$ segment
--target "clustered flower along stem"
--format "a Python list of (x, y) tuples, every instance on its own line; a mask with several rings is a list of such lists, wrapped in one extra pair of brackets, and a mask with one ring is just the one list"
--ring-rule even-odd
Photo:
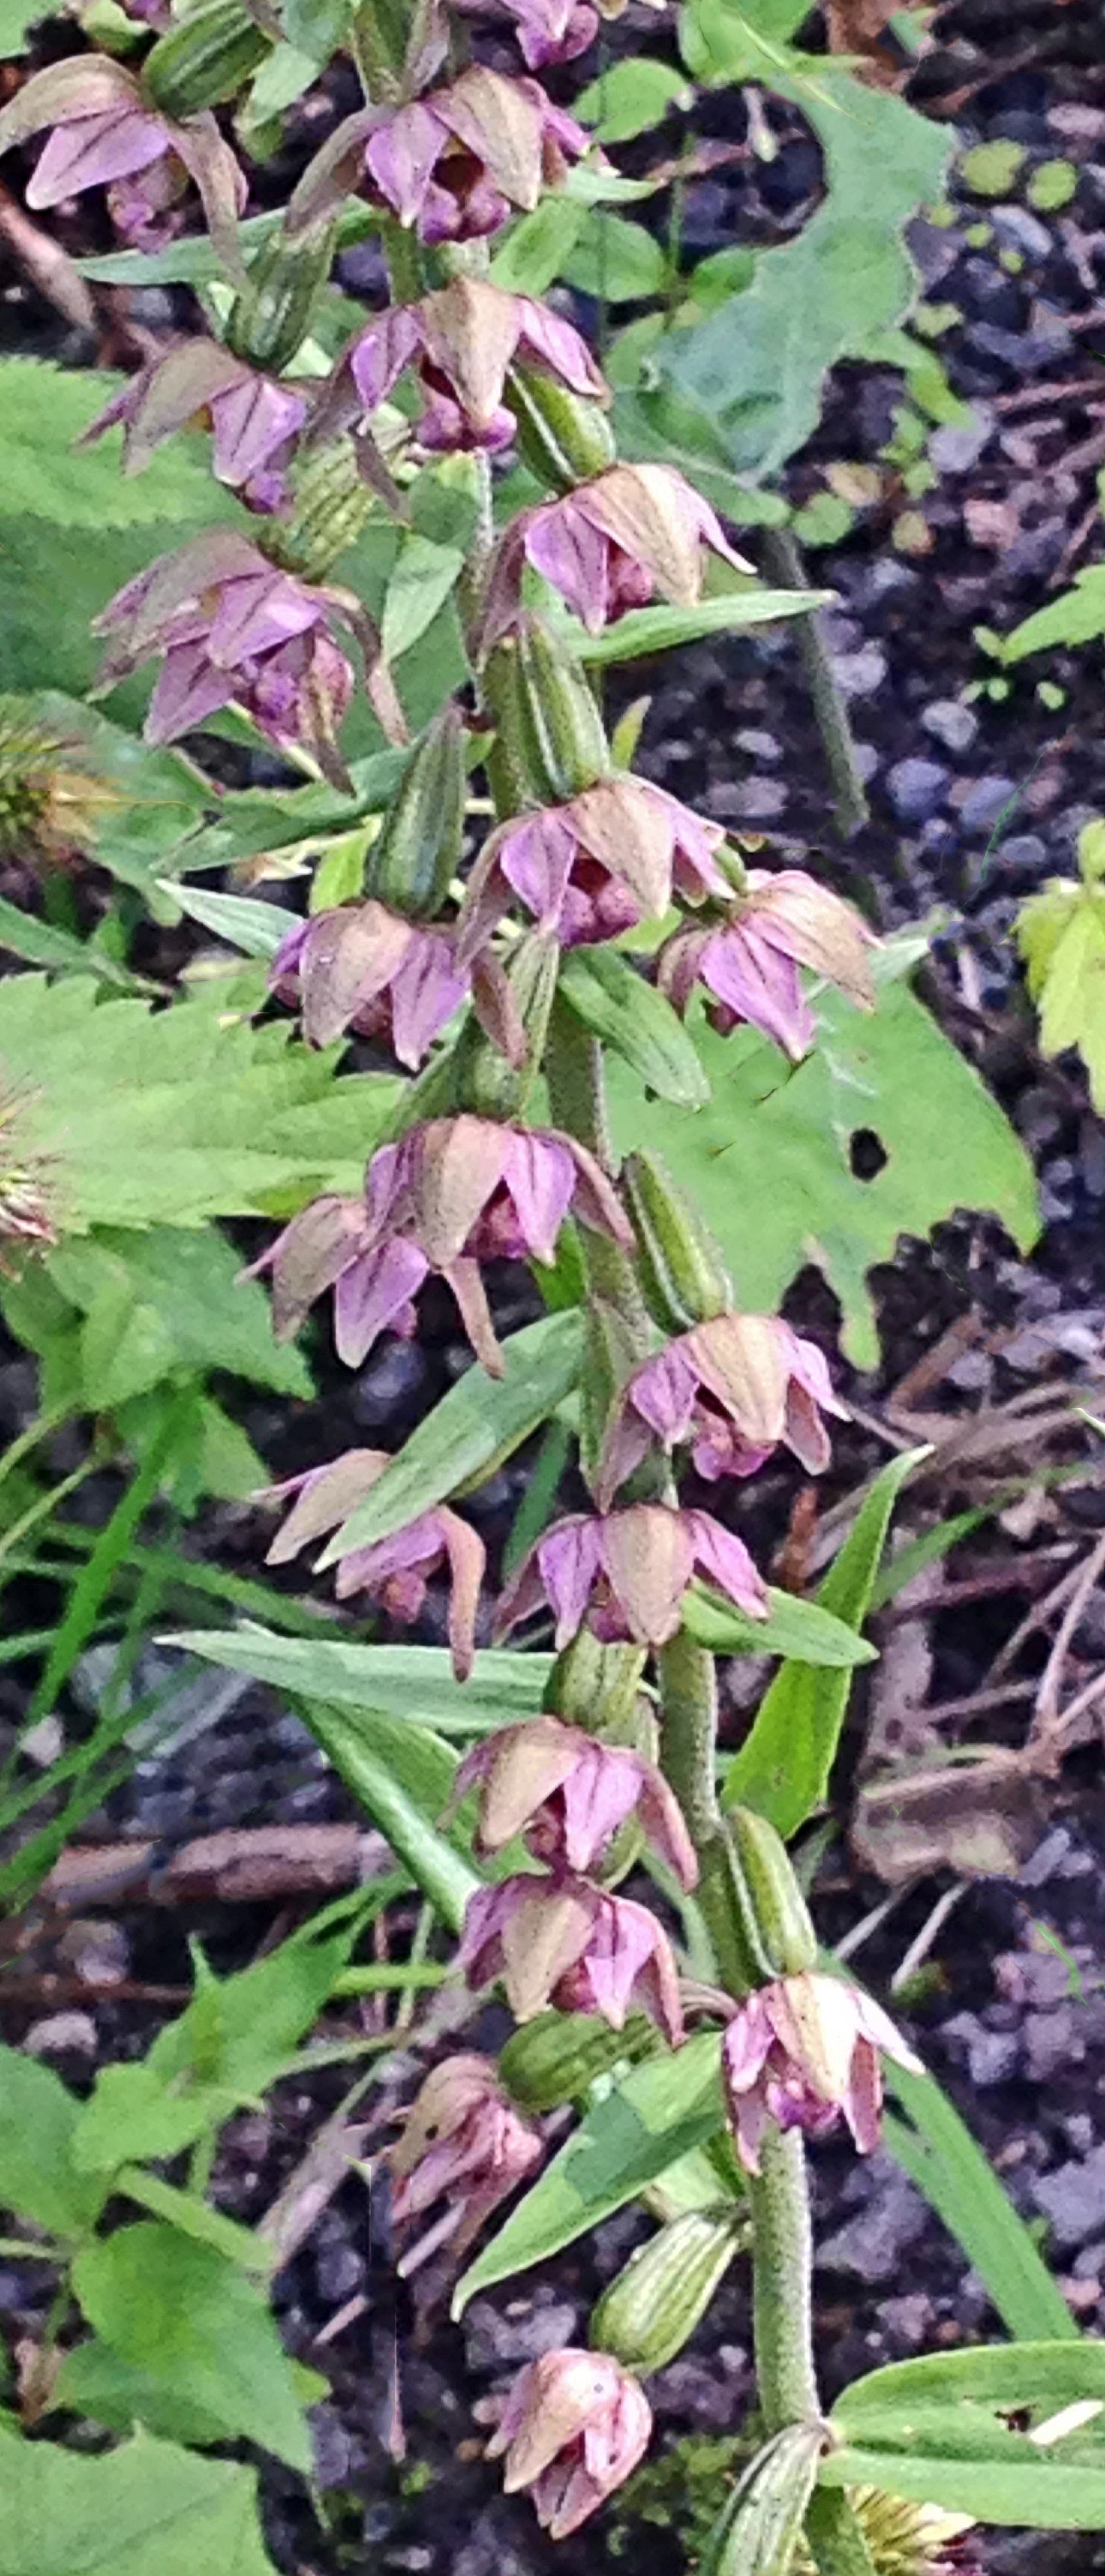
[[(51, 128), (30, 194), (41, 205), (101, 183), (125, 239), (156, 243), (191, 184), (236, 294), (224, 338), (173, 346), (123, 388), (93, 432), (122, 424), (128, 471), (198, 413), (213, 431), (213, 470), (252, 514), (253, 536), (223, 524), (137, 575), (101, 614), (109, 683), (162, 656), (146, 737), (167, 744), (232, 707), (307, 775), (347, 785), (340, 728), (359, 687), (406, 761), (354, 898), (292, 924), (270, 971), (273, 1000), (299, 1009), (306, 1044), (366, 1035), (418, 1078), (354, 1195), (325, 1194), (295, 1214), (263, 1256), (278, 1334), (297, 1332), (319, 1297), (333, 1295), (337, 1354), (358, 1369), (383, 1334), (413, 1335), (424, 1281), (442, 1279), (489, 1380), (505, 1372), (483, 1273), (504, 1258), (552, 1270), (567, 1221), (578, 1229), (586, 1324), (579, 1458), (593, 1504), (545, 1528), (499, 1598), (497, 1635), (549, 1605), (558, 1646), (541, 1716), (502, 1728), (459, 1766), (457, 1795), (478, 1795), (477, 1859), (525, 1844), (527, 1867), (480, 1883), (466, 1910), (457, 1963), (475, 1989), (499, 1981), (518, 2022), (586, 2016), (618, 2056), (645, 2015), (677, 2050), (688, 2001), (659, 1915), (620, 1890), (645, 1845), (700, 1906), (716, 1959), (723, 2081), (752, 2213), (756, 2352), (767, 2433), (793, 2437), (812, 2480), (821, 2435), (810, 2335), (811, 2245), (803, 2141), (845, 2115), (860, 2149), (878, 2136), (879, 2050), (906, 2055), (877, 2006), (817, 1971), (816, 1940), (784, 1848), (765, 1819), (718, 1810), (715, 1664), (682, 1625), (688, 1586), (702, 1576), (753, 1622), (769, 1610), (764, 1578), (722, 1514), (679, 1505), (677, 1452), (720, 1487), (751, 1474), (783, 1442), (815, 1473), (829, 1458), (823, 1412), (839, 1411), (822, 1354), (777, 1318), (744, 1316), (699, 1217), (643, 1148), (619, 1171), (606, 1120), (603, 1046), (557, 984), (565, 951), (592, 951), (636, 989), (621, 935), (678, 914), (652, 967), (654, 1010), (684, 1015), (698, 990), (717, 1033), (751, 1022), (796, 1062), (817, 1037), (805, 972), (870, 1002), (869, 937), (855, 914), (798, 869), (746, 868), (720, 827), (614, 763), (595, 690), (547, 611), (551, 593), (592, 633), (656, 598), (693, 606), (710, 556), (747, 571), (709, 505), (674, 467), (617, 459), (608, 388), (577, 329), (540, 300), (493, 283), (487, 242), (515, 213), (531, 214), (591, 144), (531, 75), (585, 51), (599, 24), (589, 0), (500, 0), (527, 68), (515, 79), (483, 66), (466, 35), (481, 0), (362, 0), (350, 41), (366, 102), (325, 141), (248, 276), (237, 237), (247, 183), (212, 114), (233, 99), (269, 40), (237, 0), (207, 0), (172, 21), (170, 0), (140, 0), (161, 31), (137, 68), (84, 56), (37, 73), (0, 113), (0, 151)], [(490, 2449), (555, 2538), (574, 2531), (643, 2456), (652, 2417), (639, 2377), (691, 2332), (701, 2306), (635, 2347), (543, 2354), (510, 2390)], [(476, 514), (456, 595), (472, 680), (413, 743), (382, 633), (336, 567), (374, 505), (409, 525), (406, 480), (446, 458), (468, 479)], [(545, 2142), (485, 2056), (456, 2056), (431, 2069), (391, 2160), (407, 2273), (456, 2257), (542, 2157)], [(406, 1525), (341, 1554), (336, 1588), (411, 1623), (444, 1569), (453, 1670), (471, 1671), (485, 1561), (483, 1541), (445, 1494)], [(351, 195), (376, 209), (393, 299), (358, 327), (324, 384), (294, 376)], [(269, 1554), (278, 1563), (345, 1525), (390, 1465), (361, 1448), (273, 1490), (290, 1508)], [(870, 2556), (846, 2498), (817, 2493), (807, 2527), (821, 2576), (870, 2576)], [(519, 447), (547, 495), (496, 528), (494, 459)], [(495, 822), (463, 880), (472, 745), (480, 749)], [(729, 2210), (694, 2229), (703, 2300), (736, 2246)], [(379, 415), (399, 386), (414, 403), (391, 417), (381, 452)], [(550, 1125), (528, 1116), (536, 1077), (544, 1076)], [(658, 1683), (659, 1731), (642, 1684), (651, 1657)]]

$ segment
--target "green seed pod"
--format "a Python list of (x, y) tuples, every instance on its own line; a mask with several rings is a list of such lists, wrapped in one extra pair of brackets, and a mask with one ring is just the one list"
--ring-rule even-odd
[(824, 2427), (814, 2420), (788, 2426), (763, 2447), (747, 2467), (712, 2532), (700, 2563), (699, 2576), (791, 2576), (824, 2442)]
[(484, 692), (499, 728), (495, 755), (488, 767), (497, 804), (504, 818), (527, 806), (557, 804), (583, 792), (609, 771), (609, 751), (599, 710), (581, 663), (538, 618), (525, 618), (492, 650), (484, 674)]
[(681, 2350), (701, 2320), (733, 2258), (748, 2239), (748, 2221), (739, 2210), (721, 2203), (716, 2210), (693, 2209), (668, 2222), (638, 2251), (599, 2299), (590, 2319), (590, 2339), (595, 2348), (606, 2350), (635, 2373), (662, 2370)]
[(399, 789), (385, 813), (380, 833), (367, 856), (365, 893), (408, 918), (426, 920), (434, 917), (445, 899), (459, 862), (463, 840), (467, 779), (464, 718), (458, 706), (451, 700), (430, 723), (416, 745)]
[(762, 1815), (747, 1807), (733, 1808), (727, 1820), (731, 1888), (744, 1943), (757, 1968), (753, 1983), (803, 1974), (817, 1964), (818, 1946), (809, 1911), (784, 1843), (772, 1824)]
[(352, 442), (345, 437), (309, 450), (296, 459), (292, 469), (292, 511), (287, 521), (271, 520), (266, 536), (266, 553), (284, 569), (309, 582), (325, 582), (346, 549), (355, 542), (371, 515), (374, 497), (359, 474)]
[(631, 2014), (619, 2033), (592, 2015), (563, 2013), (548, 2009), (514, 2032), (499, 2054), (499, 2078), (519, 2108), (536, 2115), (586, 2100), (591, 2086), (615, 2068), (660, 2054), (664, 2044), (655, 2024), (643, 2014)]
[(664, 1331), (678, 1334), (719, 1315), (733, 1305), (733, 1288), (717, 1245), (695, 1210), (678, 1189), (657, 1157), (643, 1150), (628, 1155), (620, 1178), (636, 1239), (641, 1287), (649, 1310)]
[(615, 463), (617, 451), (607, 411), (597, 402), (577, 395), (539, 370), (514, 368), (508, 376), (506, 398), (517, 421), (517, 445), (526, 464), (544, 484), (559, 492), (566, 492)]
[(603, 1645), (585, 1625), (556, 1658), (550, 1672), (543, 1703), (545, 1709), (607, 1741), (629, 1745), (655, 1759), (655, 1719), (642, 1731), (641, 1711), (650, 1705), (640, 1699), (640, 1687), (647, 1657), (646, 1650), (630, 1645)]
[(191, 10), (158, 38), (142, 65), (141, 81), (147, 98), (158, 112), (173, 121), (189, 117), (231, 99), (272, 50), (270, 41), (241, 0), (204, 0), (204, 5)]
[(290, 238), (282, 227), (267, 241), (250, 265), (247, 289), (236, 294), (226, 322), (225, 340), (234, 355), (258, 369), (278, 373), (292, 362), (308, 335), (330, 272), (337, 222), (332, 220)]

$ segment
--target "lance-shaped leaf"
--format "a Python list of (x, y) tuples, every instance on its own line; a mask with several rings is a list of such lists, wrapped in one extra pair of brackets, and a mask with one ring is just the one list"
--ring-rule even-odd
[(538, 1711), (553, 1657), (504, 1649), (488, 1649), (477, 1654), (469, 1681), (457, 1683), (447, 1651), (431, 1647), (357, 1644), (337, 1638), (284, 1637), (246, 1620), (239, 1628), (223, 1631), (201, 1629), (178, 1632), (162, 1641), (293, 1694), (321, 1698), (334, 1707), (357, 1711), (370, 1706), (409, 1725), (426, 1726), (447, 1736), (471, 1737)]
[(642, 978), (625, 955), (613, 948), (595, 945), (569, 950), (562, 959), (557, 992), (580, 1022), (632, 1068), (650, 1092), (686, 1108), (699, 1108), (709, 1099), (710, 1087), (693, 1040), (664, 995)]
[(830, 2452), (821, 2465), (821, 2482), (832, 2486), (873, 2484), (892, 2494), (923, 2500), (992, 2524), (1100, 2531), (1105, 2515), (1105, 2345), (1081, 2340), (1022, 2344), (946, 2353), (884, 2368), (853, 2384), (839, 2400), (830, 2424), (842, 2447)]
[(573, 650), (585, 664), (601, 667), (676, 648), (710, 636), (739, 631), (809, 613), (829, 601), (833, 594), (822, 591), (790, 591), (763, 589), (750, 584), (746, 588), (709, 597), (689, 607), (661, 605), (632, 609), (593, 637), (573, 618), (556, 619), (569, 637)]
[(817, 1602), (806, 1602), (776, 1587), (768, 1587), (768, 1617), (763, 1621), (749, 1619), (710, 1587), (696, 1582), (690, 1588), (683, 1603), (683, 1624), (699, 1643), (718, 1653), (773, 1653), (814, 1666), (847, 1672), (874, 1659), (876, 1649), (843, 1620)]
[(436, 1823), (448, 1801), (456, 1768), (456, 1757), (442, 1740), (426, 1730), (408, 1730), (403, 1723), (368, 1707), (355, 1714), (311, 1700), (299, 1702), (300, 1713), (343, 1781), (388, 1841), (423, 1893), (452, 1931), (460, 1931), (468, 1901), (480, 1880), (463, 1854), (464, 1834), (459, 1825), (442, 1833)]

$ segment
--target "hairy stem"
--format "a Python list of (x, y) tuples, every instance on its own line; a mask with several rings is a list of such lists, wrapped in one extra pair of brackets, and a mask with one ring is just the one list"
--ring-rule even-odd
[[(553, 1123), (590, 1150), (608, 1172), (614, 1159), (608, 1130), (601, 1048), (559, 1000), (551, 1013), (544, 1065)], [(631, 1259), (620, 1247), (603, 1236), (585, 1230), (582, 1240), (588, 1290), (615, 1310), (624, 1326), (628, 1345), (642, 1358), (651, 1347), (648, 1320)]]
[[(834, 673), (820, 611), (796, 619), (797, 640), (835, 799), (835, 817), (842, 837), (848, 837), (868, 817), (869, 805), (856, 760), (855, 745), (844, 700)], [(797, 543), (788, 529), (772, 529), (764, 534), (765, 569), (784, 587), (796, 589), (806, 587), (806, 573)]]
[(754, 2228), (754, 2327), (758, 2390), (766, 2428), (770, 2434), (820, 2412), (812, 2355), (811, 2286), (812, 2244), (804, 2145), (799, 2131), (784, 2132), (770, 2125), (761, 2145), (761, 2171), (746, 2182)]

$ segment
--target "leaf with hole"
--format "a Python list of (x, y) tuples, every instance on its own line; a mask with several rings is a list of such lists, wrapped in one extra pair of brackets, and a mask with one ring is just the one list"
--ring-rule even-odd
[(1100, 2531), (1105, 2514), (1105, 2346), (1080, 2338), (1076, 2341), (1030, 2342), (935, 2355), (878, 2370), (848, 2388), (833, 2410), (832, 2429), (843, 2447), (829, 2452), (820, 2471), (823, 2484), (875, 2484), (890, 2493), (924, 2500), (993, 2524)]

